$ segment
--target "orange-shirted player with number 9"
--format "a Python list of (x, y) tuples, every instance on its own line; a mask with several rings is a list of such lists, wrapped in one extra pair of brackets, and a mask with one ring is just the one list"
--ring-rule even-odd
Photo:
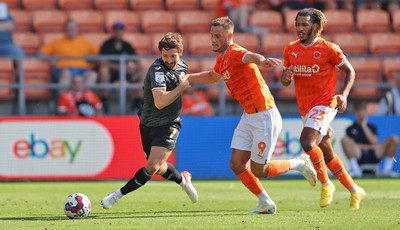
[[(355, 80), (355, 73), (353, 67), (346, 58), (340, 48), (335, 44), (327, 41), (320, 37), (323, 27), (327, 22), (325, 16), (321, 11), (311, 8), (307, 8), (299, 11), (295, 19), (295, 26), (297, 35), (299, 39), (290, 43), (285, 47), (284, 56), (284, 70), (281, 79), (281, 83), (285, 86), (289, 86), (294, 79), (295, 87), (295, 91), (297, 102), (304, 125), (300, 138), (301, 145), (312, 161), (317, 172), (317, 175), (322, 185), (320, 204), (322, 208), (329, 206), (333, 199), (333, 194), (335, 190), (334, 184), (330, 181), (327, 173), (326, 166), (351, 193), (350, 204), (350, 208), (358, 211), (360, 202), (366, 195), (365, 191), (356, 185), (352, 178), (349, 176), (340, 159), (333, 151), (331, 140), (333, 133), (330, 124), (333, 120), (337, 112), (343, 113), (347, 106), (347, 97)], [(343, 89), (340, 94), (335, 95), (336, 83), (336, 66), (346, 73), (346, 77)]]
[[(275, 214), (277, 210), (276, 206), (257, 178), (264, 178), (276, 176), (285, 173), (290, 170), (296, 170), (303, 174), (313, 187), (316, 182), (316, 173), (307, 155), (303, 154), (299, 157), (289, 160), (270, 160), (282, 127), (282, 119), (269, 89), (261, 75), (258, 66), (271, 67), (282, 63), (277, 58), (266, 58), (259, 54), (251, 52), (233, 42), (233, 34), (234, 26), (232, 21), (227, 17), (223, 17), (212, 20), (210, 33), (213, 51), (219, 53), (213, 70), (187, 75), (188, 79), (191, 83), (198, 83), (207, 84), (217, 82), (223, 78), (232, 95), (240, 104), (244, 108), (244, 112), (234, 134), (231, 145), (232, 151), (230, 166), (233, 171), (247, 188), (259, 199), (258, 206), (248, 214)], [(248, 163), (250, 160), (250, 168)]]

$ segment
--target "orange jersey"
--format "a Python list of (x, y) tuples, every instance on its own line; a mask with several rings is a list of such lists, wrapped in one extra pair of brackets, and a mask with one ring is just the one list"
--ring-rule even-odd
[(219, 74), (222, 75), (227, 86), (230, 91), (233, 98), (237, 100), (244, 109), (246, 113), (251, 114), (275, 107), (274, 99), (256, 64), (250, 63), (252, 64), (243, 63), (243, 58), (247, 51), (246, 49), (236, 44), (233, 44), (229, 46), (224, 55), (219, 55), (214, 66), (214, 71)]
[(314, 106), (321, 105), (329, 105), (335, 93), (336, 83), (336, 66), (340, 66), (344, 63), (345, 57), (338, 45), (327, 41), (322, 38), (318, 37), (315, 41), (306, 47), (301, 44), (299, 40), (294, 41), (290, 43), (285, 47), (284, 56), (284, 68), (290, 68), (294, 70), (295, 93), (300, 113), (303, 116), (309, 112)]
[(71, 91), (67, 91), (62, 93), (60, 96), (58, 103), (58, 110), (63, 112), (67, 112), (70, 115), (72, 115), (79, 116), (78, 103), (84, 101), (91, 105), (95, 108), (98, 109), (102, 108), (102, 104), (101, 101), (97, 95), (91, 90), (82, 90), (84, 91), (78, 93)]

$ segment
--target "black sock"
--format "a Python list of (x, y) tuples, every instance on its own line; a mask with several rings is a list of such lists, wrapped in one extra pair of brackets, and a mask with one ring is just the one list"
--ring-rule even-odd
[(142, 168), (136, 172), (135, 176), (124, 185), (121, 189), (122, 196), (123, 195), (125, 195), (132, 191), (136, 190), (142, 186), (150, 180), (152, 176), (144, 167)]
[(181, 174), (177, 171), (175, 167), (169, 163), (167, 163), (167, 169), (165, 173), (161, 175), (164, 176), (162, 177), (168, 180), (173, 181), (174, 181), (178, 184), (180, 184), (182, 182), (182, 178)]

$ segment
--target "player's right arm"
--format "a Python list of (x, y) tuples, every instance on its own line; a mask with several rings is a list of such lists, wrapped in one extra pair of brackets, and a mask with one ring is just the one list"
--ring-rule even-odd
[(209, 71), (205, 71), (197, 73), (188, 74), (186, 75), (190, 83), (205, 84), (210, 84), (218, 82), (222, 76), (217, 73), (213, 70), (207, 70)]

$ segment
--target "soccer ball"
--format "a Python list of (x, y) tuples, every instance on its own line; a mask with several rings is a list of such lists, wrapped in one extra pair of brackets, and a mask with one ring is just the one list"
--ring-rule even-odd
[(80, 218), (84, 218), (88, 217), (91, 211), (91, 202), (87, 196), (83, 194), (79, 193), (75, 193), (70, 195), (66, 198), (66, 199), (64, 203), (64, 211), (67, 217), (71, 219)]

